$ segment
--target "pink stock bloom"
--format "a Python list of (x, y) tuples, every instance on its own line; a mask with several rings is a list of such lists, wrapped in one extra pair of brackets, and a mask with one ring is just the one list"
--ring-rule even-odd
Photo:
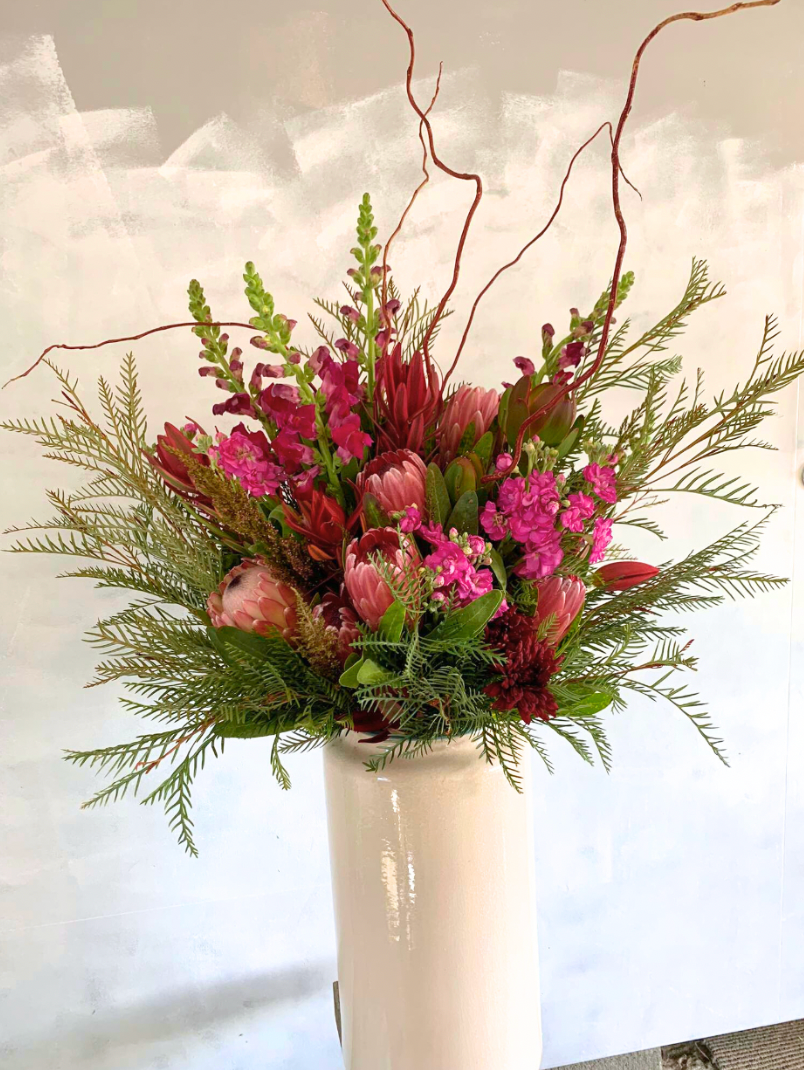
[(568, 500), (571, 504), (560, 515), (561, 523), (566, 530), (575, 533), (579, 533), (583, 531), (584, 520), (588, 519), (594, 514), (595, 504), (592, 498), (581, 492), (568, 494)]
[(518, 370), (524, 375), (532, 376), (535, 372), (535, 366), (532, 360), (523, 356), (517, 356), (513, 361)]
[(596, 494), (605, 502), (612, 504), (617, 502), (616, 481), (615, 473), (612, 468), (601, 466), (595, 463), (587, 465), (583, 470), (583, 474), (586, 481), (591, 484)]
[(406, 507), (399, 522), (400, 529), (403, 533), (410, 534), (414, 532), (419, 531), (422, 526), (422, 515), (418, 507), (414, 505)]
[(346, 551), (344, 562), (344, 584), (357, 613), (369, 626), (372, 630), (376, 630), (383, 615), (394, 601), (394, 595), (378, 570), (373, 559), (378, 555), (383, 559), (393, 575), (396, 583), (404, 583), (406, 570), (420, 566), (420, 556), (412, 539), (404, 539), (401, 543), (397, 530), (387, 527), (370, 530), (360, 537), (352, 540)]
[(509, 471), (513, 467), (514, 459), (512, 455), (508, 453), (500, 453), (495, 460), (495, 470), (502, 473)]
[(492, 501), (488, 501), (479, 515), (480, 524), (489, 537), (494, 541), (498, 541), (504, 538), (508, 533), (508, 517), (503, 513), (498, 511), (496, 506)]
[(337, 455), (346, 464), (355, 457), (362, 458), (364, 450), (372, 444), (372, 437), (360, 429), (360, 417), (355, 413), (353, 413), (334, 427), (330, 421), (330, 430), (333, 440), (337, 447)]
[(338, 653), (343, 663), (352, 651), (352, 645), (360, 636), (358, 625), (359, 619), (349, 600), (344, 586), (342, 584), (340, 593), (328, 592), (324, 595), (320, 603), (313, 608), (312, 615), (314, 620), (323, 621), (326, 631), (336, 637), (338, 642)]
[(470, 560), (458, 544), (442, 536), (442, 540), (431, 553), (424, 558), (424, 564), (436, 574), (433, 583), (436, 590), (432, 598), (437, 601), (444, 601), (451, 595), (460, 606), (466, 605), (492, 590), (493, 576), (489, 569), (475, 569)]
[(585, 600), (585, 585), (578, 577), (572, 576), (562, 577), (555, 575), (537, 582), (538, 600), (536, 614), (537, 625), (550, 619), (549, 631), (547, 637), (550, 644), (557, 645), (564, 636), (582, 608)]
[(592, 549), (589, 559), (590, 563), (596, 563), (604, 559), (605, 551), (612, 540), (612, 527), (613, 521), (608, 518), (599, 517), (594, 523)]
[(439, 424), (441, 433), (440, 444), (441, 456), (443, 460), (450, 460), (456, 456), (461, 442), (471, 424), (474, 428), (472, 446), (476, 443), (489, 428), (497, 414), (500, 399), (497, 391), (464, 385), (455, 392), (447, 403)]
[(261, 432), (248, 432), (241, 423), (233, 431), (229, 437), (219, 436), (217, 445), (209, 451), (225, 474), (231, 478), (237, 478), (250, 495), (255, 497), (272, 496), (276, 494), (281, 484), (286, 479), (285, 472), (278, 464), (265, 435)]
[(555, 521), (560, 505), (560, 495), (553, 472), (537, 473), (533, 472), (527, 481), (524, 477), (509, 479), (503, 483), (498, 496), (498, 507), (508, 515), (510, 532), (517, 541), (528, 543), (535, 539), (540, 541), (550, 532), (554, 530)]
[(550, 533), (545, 532), (542, 538), (530, 540), (526, 547), (526, 552), (522, 561), (515, 570), (517, 574), (527, 579), (541, 579), (552, 575), (563, 561), (563, 551), (560, 544), (560, 533), (554, 529)]
[(273, 578), (261, 557), (250, 559), (245, 559), (228, 573), (216, 590), (208, 597), (207, 610), (213, 627), (219, 628), (227, 626), (262, 635), (275, 631), (291, 642), (296, 634), (297, 618), (297, 595), (291, 588)]
[(370, 493), (376, 498), (381, 508), (390, 516), (400, 512), (413, 505), (423, 512), (426, 505), (426, 493), (425, 488), (426, 466), (418, 455), (406, 449), (384, 452), (370, 462), (357, 477), (356, 486), (360, 495)]

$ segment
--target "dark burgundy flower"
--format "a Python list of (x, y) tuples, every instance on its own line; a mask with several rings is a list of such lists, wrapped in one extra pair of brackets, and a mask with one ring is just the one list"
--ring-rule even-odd
[(377, 379), (374, 399), (377, 419), (379, 445), (382, 451), (406, 448), (416, 453), (421, 452), (427, 433), (433, 429), (441, 406), (441, 386), (436, 371), (428, 375), (422, 354), (416, 351), (408, 361), (404, 359), (401, 346), (397, 344), (393, 349), (384, 353), (377, 364)]
[(325, 594), (319, 604), (315, 606), (312, 612), (314, 619), (323, 622), (327, 630), (338, 639), (338, 651), (341, 662), (345, 662), (352, 650), (352, 644), (360, 635), (358, 624), (359, 619), (349, 600), (345, 587), (341, 585), (340, 593), (330, 591)]
[(213, 405), (212, 410), (214, 415), (229, 414), (255, 416), (250, 397), (247, 393), (234, 393), (224, 402)]
[(506, 660), (497, 664), (494, 678), (484, 689), (485, 693), (494, 699), (494, 708), (500, 711), (516, 710), (523, 721), (529, 724), (534, 717), (546, 722), (557, 714), (557, 703), (549, 688), (549, 680), (560, 668), (562, 660), (548, 641), (537, 639), (538, 622), (512, 607), (486, 627), (486, 641), (505, 655)]

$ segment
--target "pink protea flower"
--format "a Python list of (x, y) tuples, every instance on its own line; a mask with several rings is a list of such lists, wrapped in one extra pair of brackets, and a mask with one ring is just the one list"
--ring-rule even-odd
[(272, 630), (276, 630), (290, 643), (295, 636), (297, 620), (296, 595), (292, 588), (274, 579), (261, 557), (244, 559), (240, 564), (229, 571), (217, 588), (208, 598), (207, 609), (212, 625), (216, 628), (230, 626), (248, 632), (266, 635)]
[(500, 399), (497, 391), (464, 385), (455, 392), (447, 403), (440, 421), (440, 452), (442, 460), (448, 461), (456, 456), (462, 439), (470, 425), (474, 425), (474, 445), (489, 428), (497, 413)]
[(324, 595), (320, 603), (314, 607), (312, 614), (314, 619), (323, 621), (327, 631), (331, 633), (337, 637), (340, 657), (344, 663), (351, 652), (352, 643), (359, 637), (358, 616), (348, 599), (344, 586), (342, 584), (340, 593), (328, 592)]
[(421, 512), (425, 511), (426, 497), (425, 483), (427, 467), (418, 455), (407, 449), (401, 449), (382, 453), (368, 464), (358, 476), (356, 486), (360, 494), (370, 493), (376, 498), (379, 505), (389, 516), (403, 511), (410, 506), (414, 506)]
[(353, 540), (347, 548), (344, 563), (344, 583), (356, 611), (372, 630), (376, 630), (383, 615), (393, 602), (394, 597), (388, 585), (377, 570), (373, 559), (378, 555), (384, 559), (400, 582), (404, 582), (404, 575), (407, 570), (420, 564), (420, 556), (412, 539), (405, 539), (400, 544), (400, 537), (395, 529), (388, 527), (371, 529), (362, 536)]
[(547, 638), (550, 643), (557, 645), (564, 636), (582, 608), (585, 600), (585, 585), (577, 576), (560, 576), (555, 575), (537, 582), (538, 600), (536, 612), (537, 625), (552, 617)]

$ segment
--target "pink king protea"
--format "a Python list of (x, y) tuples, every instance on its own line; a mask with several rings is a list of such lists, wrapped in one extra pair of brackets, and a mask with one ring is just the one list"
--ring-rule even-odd
[(358, 476), (356, 486), (360, 494), (370, 493), (375, 497), (379, 505), (389, 516), (403, 512), (408, 506), (415, 506), (424, 514), (426, 499), (425, 481), (426, 477), (426, 466), (418, 455), (407, 449), (401, 449), (382, 453), (369, 463)]
[(448, 461), (456, 456), (462, 439), (470, 425), (474, 426), (473, 446), (485, 434), (498, 412), (500, 398), (497, 391), (464, 385), (455, 392), (446, 404), (440, 423), (441, 436), (440, 443), (441, 460)]
[(395, 599), (391, 590), (376, 568), (373, 558), (379, 555), (387, 562), (396, 577), (403, 582), (405, 570), (420, 564), (420, 557), (412, 539), (406, 539), (400, 545), (400, 537), (394, 528), (374, 528), (352, 541), (347, 549), (344, 562), (344, 583), (356, 611), (372, 630), (376, 630), (383, 615)]
[(536, 583), (538, 598), (536, 614), (537, 625), (551, 617), (552, 621), (547, 639), (552, 645), (557, 645), (564, 636), (582, 608), (585, 600), (585, 585), (578, 577), (553, 575)]
[(292, 641), (296, 633), (297, 614), (295, 592), (287, 585), (274, 579), (262, 559), (257, 557), (245, 560), (229, 571), (216, 590), (208, 598), (207, 609), (212, 625), (217, 628), (229, 626), (266, 636), (271, 629), (277, 629), (287, 641)]

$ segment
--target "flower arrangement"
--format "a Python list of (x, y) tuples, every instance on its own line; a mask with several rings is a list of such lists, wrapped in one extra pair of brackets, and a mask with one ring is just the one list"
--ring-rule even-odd
[[(804, 354), (772, 356), (777, 322), (769, 316), (752, 370), (734, 390), (707, 402), (702, 379), (677, 381), (682, 361), (666, 352), (693, 312), (725, 295), (697, 259), (677, 306), (638, 337), (614, 316), (629, 296), (635, 277), (622, 271), (626, 234), (620, 203), (620, 140), (633, 98), (642, 45), (616, 133), (605, 123), (571, 160), (553, 219), (577, 155), (604, 129), (611, 135), (613, 204), (622, 232), (611, 283), (587, 312), (574, 308), (559, 329), (546, 322), (535, 350), (513, 359), (510, 380), (493, 390), (456, 381), (455, 373), (481, 293), (446, 373), (436, 365), (432, 351), (459, 274), (464, 241), (482, 192), (480, 177), (454, 171), (438, 157), (430, 119), (412, 94), (413, 35), (386, 2), (411, 41), (407, 88), (424, 149), (424, 187), (428, 161), (476, 188), (447, 290), (435, 306), (400, 294), (388, 265), (388, 251), (405, 218), (383, 246), (368, 193), (361, 200), (345, 302), (319, 301), (313, 345), (297, 339), (297, 322), (278, 310), (253, 263), (244, 267), (245, 294), (253, 316), (245, 323), (215, 321), (200, 283), (189, 283), (190, 321), (158, 328), (189, 327), (201, 342), (198, 371), (219, 391), (211, 421), (169, 424), (151, 440), (132, 354), (122, 361), (119, 386), (99, 380), (100, 419), (89, 413), (72, 378), (43, 355), (59, 384), (63, 407), (57, 419), (10, 420), (3, 427), (35, 438), (49, 456), (85, 470), (90, 478), (79, 492), (48, 491), (55, 518), (11, 530), (26, 534), (11, 549), (89, 559), (65, 574), (131, 592), (131, 606), (100, 621), (87, 635), (103, 656), (93, 683), (124, 681), (124, 707), (160, 725), (132, 742), (67, 755), (112, 777), (86, 805), (98, 805), (148, 786), (143, 802), (162, 803), (183, 846), (194, 853), (189, 787), (199, 768), (231, 738), (272, 737), (271, 766), (282, 787), (290, 786), (282, 754), (321, 745), (347, 731), (360, 734), (370, 770), (429, 750), (435, 742), (469, 735), (517, 789), (522, 752), (533, 747), (550, 768), (547, 739), (560, 736), (587, 762), (612, 760), (602, 714), (625, 707), (630, 692), (665, 701), (682, 713), (723, 761), (720, 741), (697, 697), (672, 678), (695, 665), (683, 628), (662, 613), (711, 607), (727, 596), (750, 595), (786, 582), (749, 567), (769, 512), (757, 489), (713, 471), (712, 458), (737, 449), (768, 446), (751, 435), (773, 409), (772, 396), (804, 372)], [(614, 538), (630, 526), (664, 537), (650, 511), (674, 494), (695, 494), (764, 512), (676, 562), (637, 563)], [(606, 419), (606, 396), (615, 388), (635, 395), (634, 409), (617, 427)], [(253, 360), (231, 344), (226, 327), (250, 330)]]

